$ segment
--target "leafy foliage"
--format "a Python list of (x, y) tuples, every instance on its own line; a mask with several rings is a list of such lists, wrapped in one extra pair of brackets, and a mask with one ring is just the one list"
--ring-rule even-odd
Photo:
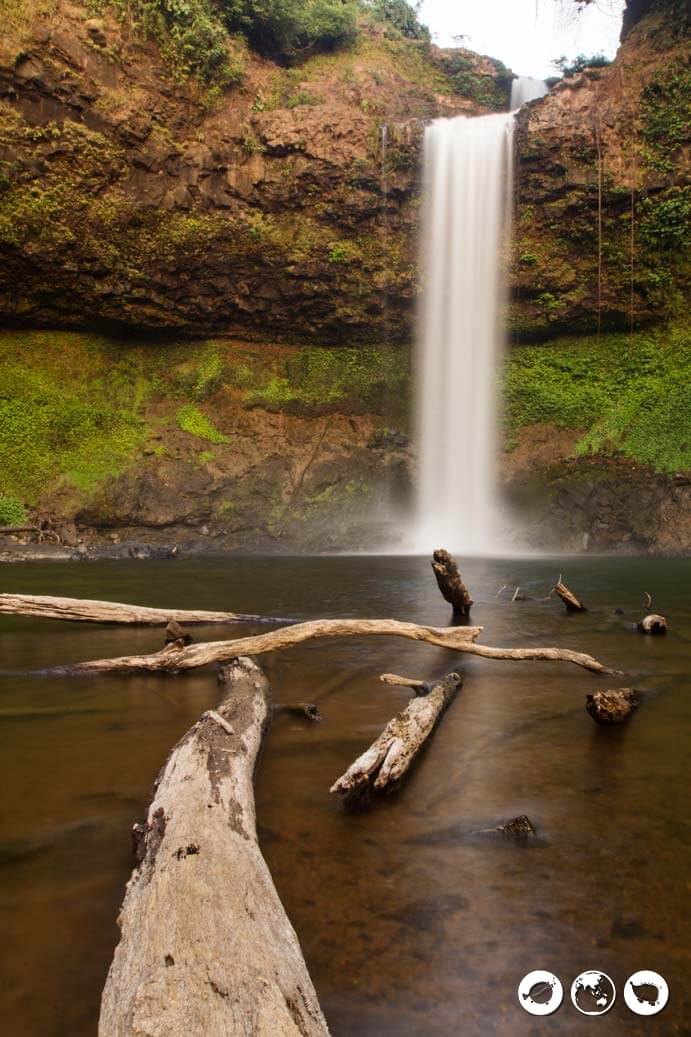
[(428, 28), (420, 22), (418, 16), (421, 3), (412, 4), (405, 0), (365, 0), (364, 6), (370, 9), (376, 18), (391, 25), (407, 38), (429, 42), (430, 38), (430, 33)]
[(27, 520), (27, 512), (25, 507), (21, 501), (14, 497), (8, 497), (0, 494), (0, 527), (22, 526)]
[(357, 33), (357, 6), (355, 0), (216, 0), (229, 29), (244, 33), (252, 46), (263, 54), (289, 63), (316, 52), (333, 50), (353, 42)]
[(521, 427), (541, 422), (584, 431), (576, 447), (577, 454), (618, 452), (662, 471), (671, 472), (691, 468), (691, 342), (687, 333), (678, 327), (665, 331), (605, 335), (601, 339), (561, 340), (548, 345), (519, 348), (511, 353), (506, 370), (506, 424), (510, 436)]
[(554, 68), (558, 70), (563, 77), (568, 77), (582, 72), (590, 68), (601, 68), (609, 66), (612, 62), (604, 54), (600, 53), (589, 56), (582, 53), (572, 60), (564, 55), (550, 62)]
[(681, 61), (668, 63), (657, 70), (651, 81), (647, 84), (642, 92), (640, 109), (642, 125), (642, 133), (647, 146), (647, 158), (650, 165), (663, 172), (672, 172), (679, 149), (688, 141), (691, 122), (691, 66)]

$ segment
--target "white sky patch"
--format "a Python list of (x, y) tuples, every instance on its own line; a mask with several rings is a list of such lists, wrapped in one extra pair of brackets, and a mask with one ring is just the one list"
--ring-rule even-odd
[[(423, 0), (419, 16), (421, 21), (429, 26), (434, 42), (441, 46), (463, 46), (501, 60), (517, 74), (543, 78), (556, 74), (551, 62), (562, 55), (572, 58), (581, 53), (588, 55), (603, 53), (610, 58), (615, 57), (625, 0), (598, 0), (579, 14), (572, 0), (436, 0)], [(466, 37), (460, 44), (452, 38), (461, 33)]]

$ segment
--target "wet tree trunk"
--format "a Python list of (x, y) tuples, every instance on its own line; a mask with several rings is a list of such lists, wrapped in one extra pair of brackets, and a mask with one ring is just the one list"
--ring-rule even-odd
[(569, 612), (586, 612), (587, 609), (578, 598), (562, 580), (561, 575), (554, 588), (554, 590), (562, 601)]
[(433, 552), (432, 566), (439, 589), (445, 600), (451, 604), (454, 615), (468, 618), (474, 601), (463, 581), (455, 558), (447, 550), (439, 549)]
[(240, 658), (222, 670), (225, 695), (217, 710), (206, 712), (175, 747), (159, 777), (145, 826), (135, 826), (139, 833), (139, 863), (128, 884), (119, 919), (121, 933), (103, 993), (98, 1037), (134, 1037), (141, 1034), (175, 1037), (322, 1037), (329, 1032), (302, 956), (297, 937), (285, 913), (257, 843), (252, 775), (270, 712), (269, 685), (261, 670), (250, 659)]

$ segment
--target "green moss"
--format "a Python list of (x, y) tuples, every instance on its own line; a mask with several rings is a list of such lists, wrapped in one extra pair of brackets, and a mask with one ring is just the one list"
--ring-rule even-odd
[(285, 410), (312, 414), (332, 410), (359, 411), (379, 411), (391, 398), (403, 407), (409, 390), (408, 356), (397, 350), (371, 347), (353, 348), (335, 348), (305, 347), (269, 372), (242, 363), (234, 375), (246, 391), (247, 406), (260, 406), (272, 410)]
[(180, 429), (198, 438), (206, 440), (212, 443), (220, 444), (229, 442), (229, 438), (219, 432), (208, 418), (192, 404), (185, 404), (177, 410), (176, 421)]
[(678, 154), (688, 139), (688, 127), (691, 122), (691, 67), (682, 60), (675, 60), (660, 67), (642, 92), (640, 106), (643, 139), (645, 143), (644, 156), (651, 167), (662, 172), (673, 172)]
[(132, 376), (127, 364), (99, 338), (66, 334), (6, 333), (0, 338), (0, 493), (33, 504), (47, 487), (61, 481), (86, 492), (100, 481), (121, 471), (146, 438), (149, 432), (141, 416), (141, 406), (150, 389), (146, 380)]
[(505, 378), (506, 430), (510, 443), (519, 428), (538, 423), (546, 423), (583, 432), (576, 448), (577, 454), (618, 452), (667, 473), (691, 467), (691, 339), (680, 327), (666, 330), (604, 335), (600, 338), (566, 339), (540, 346), (513, 349), (507, 361)]
[(27, 519), (27, 512), (23, 503), (18, 499), (14, 497), (8, 497), (0, 494), (0, 527), (15, 526), (20, 526), (26, 523)]

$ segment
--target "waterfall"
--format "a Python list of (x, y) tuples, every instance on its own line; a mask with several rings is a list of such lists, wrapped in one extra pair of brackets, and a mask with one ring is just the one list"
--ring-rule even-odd
[(499, 310), (504, 301), (502, 250), (507, 240), (512, 182), (511, 172), (514, 117), (511, 113), (469, 118), (438, 119), (427, 127), (424, 140), (423, 287), (418, 336), (417, 383), (417, 440), (419, 455), (418, 502), (415, 540), (417, 549), (423, 552), (442, 546), (465, 553), (486, 553), (494, 547), (495, 488), (497, 407), (495, 376), (502, 358)]
[(519, 76), (512, 81), (511, 91), (510, 108), (512, 112), (518, 109), (524, 104), (528, 102), (544, 96), (548, 93), (548, 85), (543, 81), (536, 78), (524, 76)]

